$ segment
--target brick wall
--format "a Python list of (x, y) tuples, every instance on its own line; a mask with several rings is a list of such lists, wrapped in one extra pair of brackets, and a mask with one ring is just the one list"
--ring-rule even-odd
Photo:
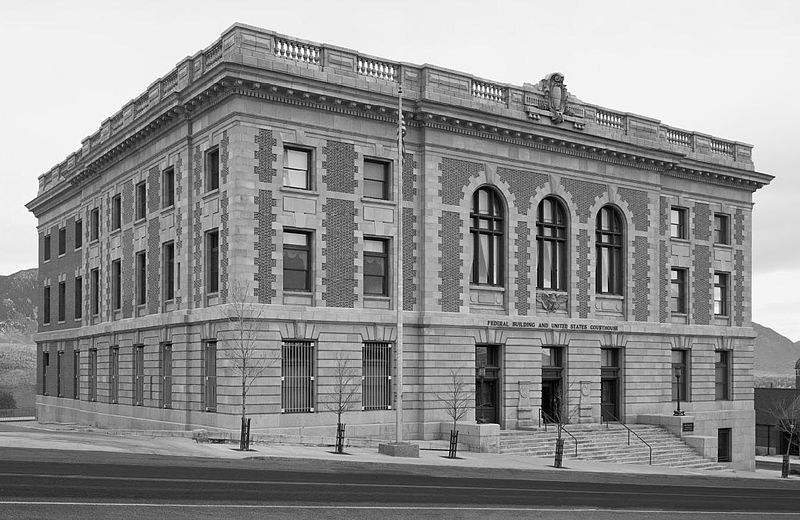
[(356, 286), (356, 235), (357, 227), (355, 222), (356, 212), (354, 202), (350, 200), (328, 198), (326, 203), (323, 207), (323, 244), (322, 255), (324, 259), (322, 270), (328, 275), (323, 280), (324, 291), (323, 298), (327, 306), (353, 308), (356, 300), (355, 290)]
[(463, 250), (462, 245), (463, 235), (460, 231), (461, 227), (461, 218), (459, 212), (449, 211), (443, 211), (439, 221), (439, 235), (442, 243), (439, 248), (440, 260), (440, 275), (441, 283), (438, 288), (441, 298), (441, 310), (445, 312), (459, 312), (463, 304), (461, 282), (469, 274), (465, 271), (461, 257)]
[(326, 146), (321, 150), (325, 158), (322, 164), (323, 172), (322, 179), (326, 186), (328, 191), (341, 193), (354, 194), (357, 184), (356, 178), (357, 168), (355, 164), (357, 155), (352, 144), (328, 140)]
[(692, 309), (693, 313), (694, 323), (702, 325), (708, 325), (712, 317), (713, 309), (710, 304), (712, 296), (711, 292), (713, 276), (711, 261), (711, 252), (709, 246), (697, 244), (694, 248), (694, 257), (693, 282), (694, 292)]

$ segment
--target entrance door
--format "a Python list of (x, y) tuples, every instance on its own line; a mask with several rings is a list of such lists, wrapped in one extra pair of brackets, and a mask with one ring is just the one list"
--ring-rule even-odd
[(619, 417), (618, 410), (618, 381), (616, 378), (604, 379), (601, 380), (601, 406), (602, 420), (607, 422), (610, 421), (617, 421)]
[(731, 428), (722, 428), (718, 430), (718, 462), (731, 462)]
[(557, 379), (543, 379), (542, 384), (542, 406), (543, 418), (545, 422), (558, 422), (561, 406), (562, 397), (561, 378)]
[(476, 404), (475, 415), (477, 423), (498, 423), (499, 377), (499, 347), (495, 345), (476, 345)]

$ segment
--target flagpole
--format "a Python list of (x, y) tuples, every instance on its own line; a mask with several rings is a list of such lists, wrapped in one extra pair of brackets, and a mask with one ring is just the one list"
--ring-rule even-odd
[(397, 200), (396, 228), (397, 232), (395, 243), (395, 281), (396, 337), (395, 349), (396, 357), (396, 379), (395, 383), (396, 391), (395, 407), (396, 419), (396, 443), (403, 443), (403, 258), (403, 229), (402, 206), (403, 201), (402, 190), (403, 160), (403, 138), (402, 83), (398, 82), (398, 123), (397, 134), (398, 156), (398, 167), (394, 177)]

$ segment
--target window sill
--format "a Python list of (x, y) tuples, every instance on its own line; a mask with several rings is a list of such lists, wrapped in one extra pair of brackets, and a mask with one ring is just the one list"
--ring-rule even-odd
[(364, 196), (360, 199), (364, 203), (370, 203), (387, 206), (394, 207), (397, 205), (395, 201), (391, 199), (372, 198)]
[(715, 248), (728, 249), (728, 250), (733, 249), (733, 248), (732, 244), (728, 243), (716, 243), (716, 242), (713, 244)]
[(286, 186), (281, 186), (279, 191), (300, 195), (304, 195), (310, 197), (315, 197), (319, 196), (319, 192), (315, 190), (294, 187)]
[(146, 222), (146, 217), (139, 217), (134, 220), (134, 226), (138, 226)]
[(82, 244), (81, 246), (75, 247), (74, 251), (76, 252), (81, 250), (82, 248)]
[(175, 205), (173, 204), (169, 206), (167, 206), (162, 208), (160, 213), (163, 215), (174, 211), (175, 209)]
[(59, 253), (57, 257), (60, 258), (64, 257), (67, 254), (65, 253)]
[(112, 237), (117, 235), (121, 233), (121, 228), (122, 227), (111, 230), (109, 233), (109, 236)]
[(684, 243), (688, 244), (690, 241), (690, 239), (689, 238), (685, 238), (677, 237), (670, 236), (670, 240), (676, 242), (680, 243)]
[(373, 309), (381, 309), (388, 310), (392, 308), (392, 298), (387, 296), (371, 295), (364, 295), (363, 306), (364, 308)]
[(202, 196), (202, 200), (206, 200), (219, 196), (220, 192), (219, 188), (205, 192)]

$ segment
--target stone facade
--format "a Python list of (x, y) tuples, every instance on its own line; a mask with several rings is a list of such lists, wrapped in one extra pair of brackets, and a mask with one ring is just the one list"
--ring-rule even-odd
[[(604, 348), (617, 349), (620, 362), (613, 410), (626, 423), (653, 422), (673, 427), (672, 350), (687, 351), (688, 393), (681, 404), (695, 425), (687, 440), (713, 456), (719, 428), (732, 428), (733, 466), (752, 470), (754, 449), (752, 372), (754, 333), (750, 326), (751, 194), (772, 178), (753, 170), (749, 145), (673, 129), (653, 119), (610, 111), (581, 101), (565, 91), (562, 105), (538, 85), (504, 86), (448, 70), (374, 60), (352, 51), (297, 41), (246, 26), (234, 25), (212, 47), (187, 59), (84, 140), (82, 148), (40, 179), (39, 195), (28, 205), (39, 220), (40, 244), (66, 226), (67, 254), (40, 256), (41, 285), (51, 287), (51, 315), (56, 316), (59, 281), (67, 283), (66, 319), (40, 323), (38, 412), (41, 419), (84, 422), (106, 426), (156, 429), (237, 428), (241, 389), (227, 353), (236, 342), (230, 310), (241, 297), (255, 326), (257, 350), (270, 362), (249, 391), (248, 408), (258, 434), (333, 434), (336, 366), (345, 358), (362, 377), (367, 345), (395, 342), (396, 304), (402, 301), (404, 325), (404, 421), (407, 437), (437, 438), (447, 417), (437, 397), (455, 374), (479, 395), (467, 421), (486, 419), (507, 429), (535, 425), (550, 390), (542, 369), (543, 348), (558, 347), (563, 354), (559, 412), (570, 422), (599, 422), (607, 402), (602, 395), (601, 356)], [(498, 280), (491, 285), (472, 283), (474, 242), (472, 227), (473, 193), (487, 187), (499, 197), (502, 214)], [(538, 287), (538, 209), (546, 197), (559, 201), (565, 211), (565, 288)], [(611, 295), (598, 291), (597, 214), (608, 205), (621, 217), (620, 291)], [(310, 411), (286, 414), (284, 345), (313, 344)], [(368, 293), (364, 280), (366, 238), (386, 239), (389, 276), (395, 276), (393, 259), (402, 254), (403, 295)], [(308, 291), (286, 290), (284, 229), (308, 233), (310, 258)], [(364, 386), (358, 385), (356, 406), (346, 417), (359, 436), (392, 437), (395, 411), (367, 406)], [(385, 200), (370, 197), (364, 183), (365, 160), (387, 163), (388, 183), (401, 174), (402, 196), (392, 186)], [(286, 145), (308, 151), (308, 190), (283, 185)], [(677, 266), (688, 271), (687, 313), (670, 311), (670, 271)], [(397, 163), (397, 82), (403, 80), (407, 134), (402, 172)], [(715, 351), (730, 352), (726, 399), (715, 395)], [(729, 273), (728, 313), (714, 315), (714, 273)], [(135, 253), (146, 252), (145, 305), (136, 305)], [(174, 243), (174, 297), (166, 300), (164, 244)], [(687, 236), (678, 240), (670, 235), (670, 208), (685, 208)], [(482, 346), (493, 352), (490, 383), (473, 375)], [(730, 244), (713, 243), (714, 213), (728, 215)], [(134, 219), (134, 185), (147, 184), (146, 217)], [(114, 310), (111, 262), (121, 261), (121, 306)], [(162, 174), (173, 167), (175, 204), (164, 207)], [(121, 229), (111, 230), (111, 200), (120, 193), (122, 205)], [(82, 280), (82, 314), (76, 320), (72, 298), (76, 276)], [(211, 377), (204, 348), (216, 340), (217, 368)], [(134, 374), (134, 345), (144, 345), (144, 371)], [(210, 158), (218, 157), (218, 187), (209, 188)], [(171, 345), (172, 371), (166, 378), (162, 345)], [(218, 237), (218, 265), (209, 264), (211, 236)], [(74, 248), (75, 219), (82, 220), (83, 245)], [(99, 237), (92, 240), (92, 210), (100, 211)], [(111, 349), (119, 348), (119, 373), (112, 373)], [(136, 406), (134, 393), (143, 380), (143, 402)], [(394, 241), (402, 217), (403, 250)], [(112, 403), (112, 379), (119, 380), (119, 397)], [(91, 270), (99, 269), (99, 287), (92, 289)], [(93, 290), (100, 306), (92, 313)]]

